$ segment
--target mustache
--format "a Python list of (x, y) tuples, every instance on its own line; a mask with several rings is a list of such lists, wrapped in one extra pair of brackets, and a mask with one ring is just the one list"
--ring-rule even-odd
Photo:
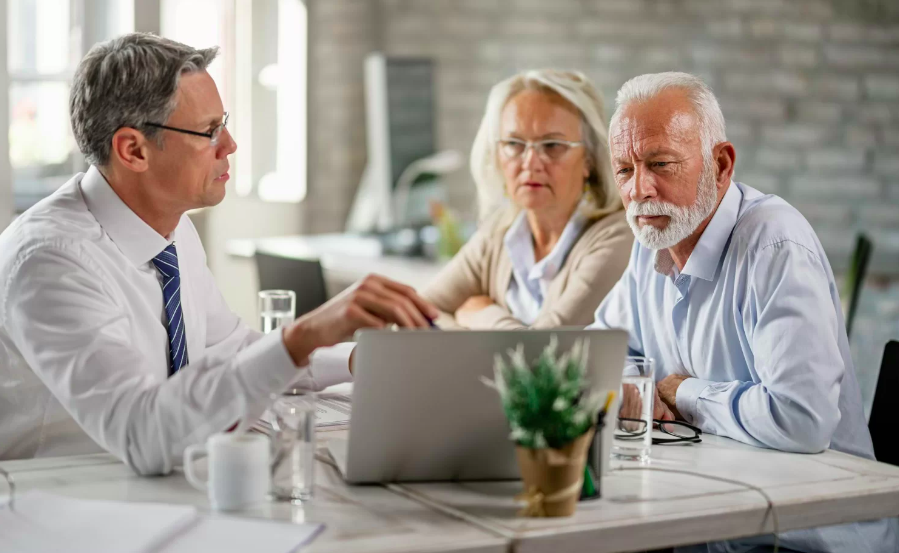
[(627, 211), (627, 215), (632, 218), (639, 216), (662, 216), (675, 217), (681, 214), (682, 210), (680, 207), (663, 201), (632, 201), (628, 206)]

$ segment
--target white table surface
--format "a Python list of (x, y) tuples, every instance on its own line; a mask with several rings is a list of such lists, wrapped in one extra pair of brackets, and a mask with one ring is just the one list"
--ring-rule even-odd
[[(255, 509), (231, 514), (288, 521), (324, 523), (327, 528), (303, 552), (378, 553), (383, 552), (402, 552), (507, 553), (509, 541), (379, 486), (348, 487), (330, 464), (319, 462), (316, 467), (316, 497), (300, 507), (284, 502), (271, 503)], [(140, 477), (109, 454), (92, 455), (0, 462), (0, 466), (12, 474), (18, 495), (34, 488), (76, 498), (187, 504), (193, 505), (202, 511), (208, 511), (209, 505), (205, 495), (191, 487), (180, 472), (164, 477)], [(5, 484), (0, 477), (0, 495), (7, 494)]]
[(377, 239), (344, 235), (287, 236), (255, 239), (242, 239), (230, 240), (225, 248), (230, 255), (251, 258), (256, 251), (292, 259), (319, 260), (327, 281), (338, 289), (346, 286), (371, 273), (378, 274), (418, 289), (424, 288), (443, 267), (445, 263), (419, 258), (383, 255), (380, 243)]
[[(517, 552), (613, 552), (638, 551), (773, 532), (773, 522), (762, 495), (742, 485), (720, 482), (683, 474), (635, 470), (636, 464), (616, 463), (611, 474), (602, 480), (602, 500), (581, 503), (574, 517), (549, 519), (519, 519), (512, 496), (520, 491), (520, 483), (435, 483), (348, 487), (329, 463), (318, 461), (316, 499), (301, 508), (277, 502), (241, 515), (325, 523), (328, 527), (307, 550), (311, 551), (374, 552), (438, 551)], [(655, 446), (651, 468), (687, 471), (741, 481), (762, 488), (774, 501), (781, 531), (899, 515), (899, 468), (831, 451), (816, 455), (797, 455), (755, 448), (724, 438), (705, 435), (702, 444), (686, 446)], [(202, 510), (209, 509), (205, 495), (191, 488), (180, 473), (158, 478), (140, 478), (109, 454), (4, 462), (0, 465), (14, 475), (19, 493), (35, 488), (75, 497), (193, 504)], [(320, 438), (346, 437), (346, 431), (320, 432)]]
[[(770, 533), (774, 525), (763, 496), (747, 487), (684, 474), (635, 470), (638, 464), (618, 462), (602, 483), (602, 500), (581, 503), (573, 517), (553, 519), (518, 518), (512, 496), (521, 490), (519, 483), (437, 483), (393, 485), (396, 490), (513, 540), (516, 552), (551, 552), (588, 551), (592, 553), (638, 551)], [(781, 531), (873, 519), (899, 515), (899, 467), (878, 463), (833, 451), (815, 455), (798, 455), (751, 447), (726, 438), (704, 435), (702, 444), (683, 446), (654, 446), (650, 468), (680, 470), (737, 480), (762, 488), (773, 500)]]

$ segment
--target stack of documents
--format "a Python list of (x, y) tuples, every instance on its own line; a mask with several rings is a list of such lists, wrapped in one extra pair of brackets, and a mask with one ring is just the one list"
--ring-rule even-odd
[(43, 553), (53, 551), (93, 553), (108, 551), (128, 553), (215, 551), (219, 553), (250, 551), (257, 553), (290, 553), (310, 542), (323, 527), (318, 524), (294, 524), (254, 519), (198, 514), (193, 506), (76, 499), (34, 490), (17, 497), (13, 509), (7, 504), (0, 505), (0, 549), (5, 552), (26, 553)]
[(316, 406), (316, 428), (323, 428), (348, 425), (351, 411), (351, 400), (348, 395), (338, 394), (321, 394), (317, 397)]
[[(351, 408), (351, 400), (349, 395), (336, 393), (319, 393), (316, 398), (315, 404), (316, 412), (316, 429), (334, 429), (345, 428), (349, 423)], [(254, 430), (271, 436), (274, 432), (271, 422), (273, 415), (267, 410), (259, 420), (253, 426)]]

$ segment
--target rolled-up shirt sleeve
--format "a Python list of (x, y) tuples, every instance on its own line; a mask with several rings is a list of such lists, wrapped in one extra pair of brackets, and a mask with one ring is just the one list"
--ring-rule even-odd
[(748, 287), (743, 304), (743, 324), (753, 360), (754, 381), (712, 382), (695, 379), (684, 380), (677, 392), (676, 404), (682, 415), (704, 430), (754, 445), (794, 452), (817, 452), (827, 448), (841, 417), (838, 404), (845, 367), (839, 349), (839, 321), (834, 309), (825, 269), (816, 255), (801, 245), (787, 240), (767, 246), (758, 252), (748, 275)]
[(48, 246), (28, 253), (10, 274), (0, 311), (0, 322), (33, 371), (90, 437), (141, 474), (166, 474), (179, 464), (185, 447), (257, 413), (269, 402), (272, 393), (281, 392), (298, 373), (278, 332), (267, 336), (251, 336), (241, 325), (233, 326), (231, 346), (211, 349), (210, 354), (192, 358), (189, 367), (162, 381), (130, 343), (132, 331), (125, 307), (116, 302), (114, 293), (105, 287), (100, 270), (88, 256)]

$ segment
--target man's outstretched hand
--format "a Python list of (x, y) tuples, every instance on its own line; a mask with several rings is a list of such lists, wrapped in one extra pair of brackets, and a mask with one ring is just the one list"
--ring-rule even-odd
[(284, 343), (295, 364), (301, 366), (308, 363), (308, 356), (317, 348), (331, 346), (349, 338), (358, 330), (364, 328), (383, 328), (391, 324), (406, 328), (430, 328), (430, 321), (439, 316), (439, 311), (417, 294), (413, 288), (376, 275), (369, 275), (323, 305), (300, 318), (283, 331)]

